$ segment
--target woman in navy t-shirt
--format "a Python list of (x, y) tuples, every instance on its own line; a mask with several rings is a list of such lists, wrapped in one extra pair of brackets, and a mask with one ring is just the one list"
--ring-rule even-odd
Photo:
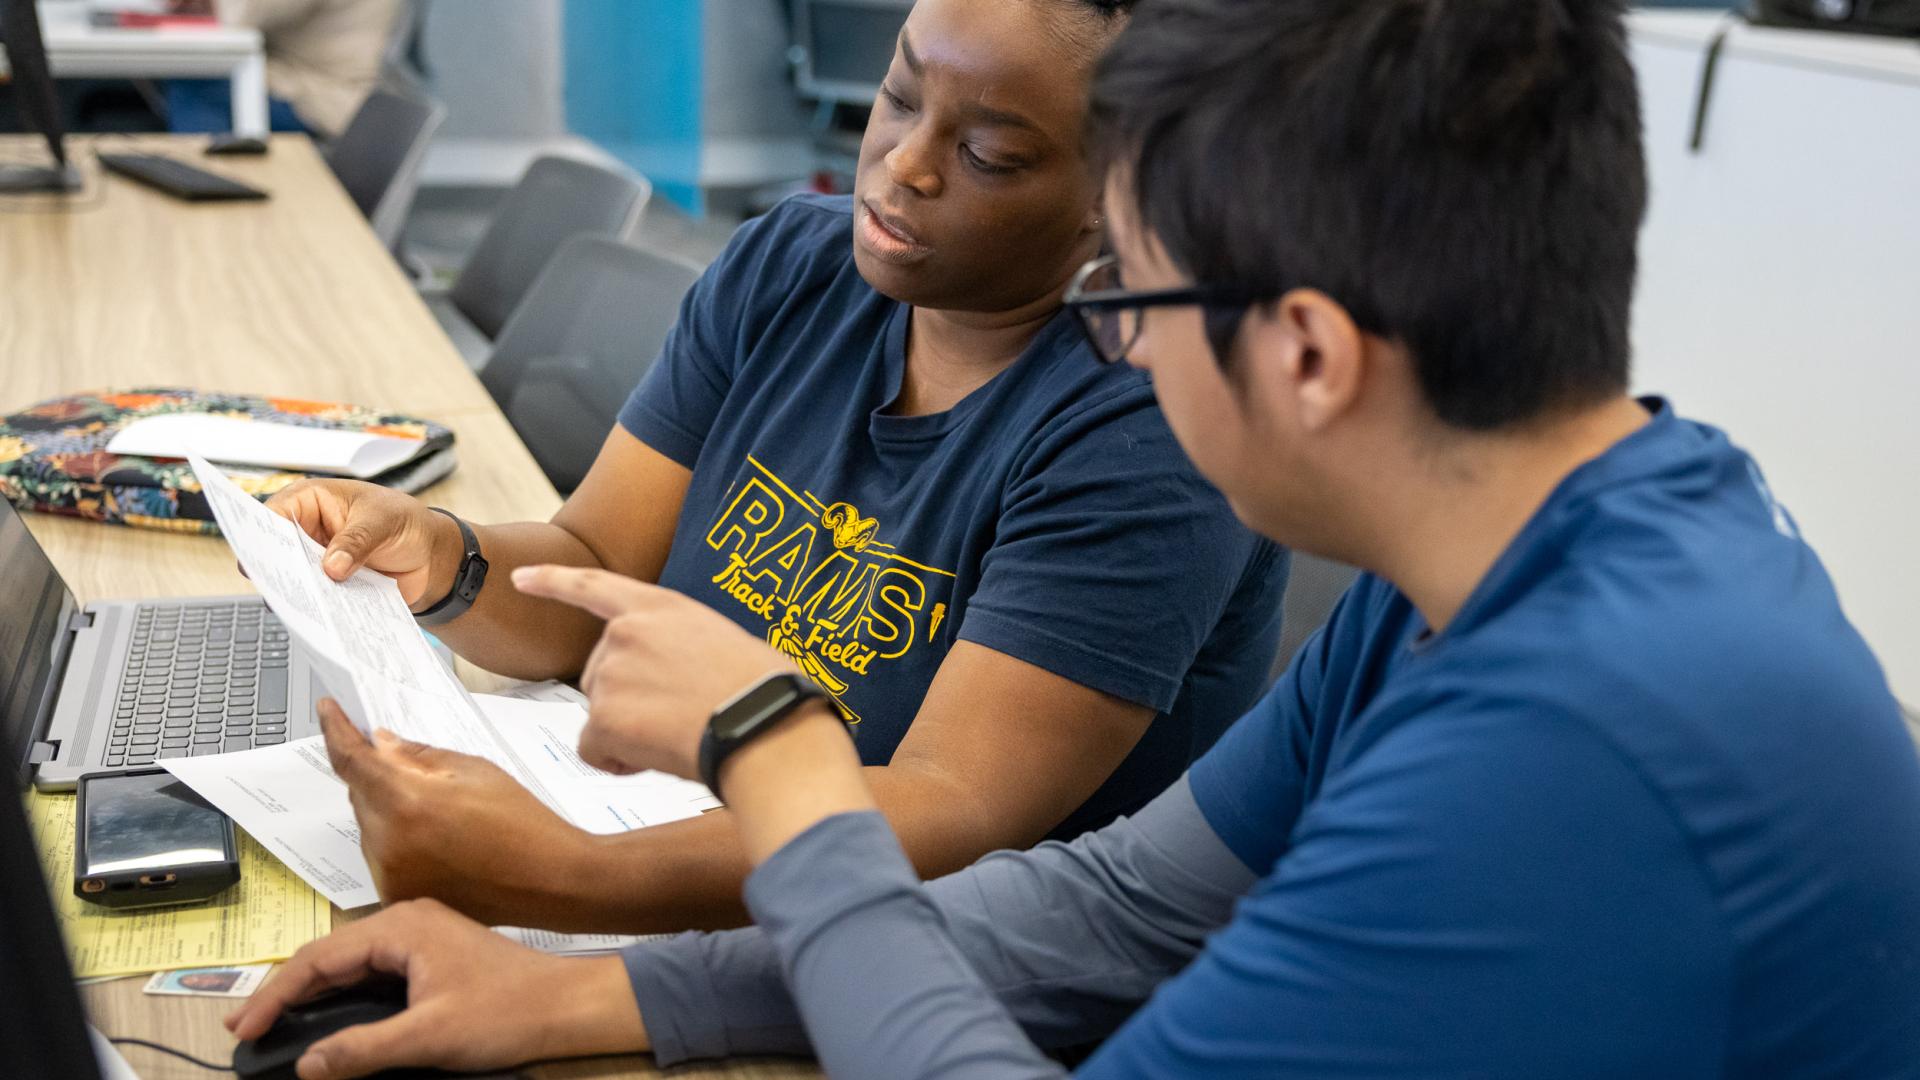
[[(1239, 525), (1225, 501), (1187, 464), (1138, 372), (1096, 362), (1060, 305), (1069, 277), (1103, 244), (1097, 182), (1080, 142), (1090, 61), (1124, 21), (1123, 4), (1070, 0), (923, 0), (909, 18), (867, 128), (852, 198), (795, 197), (744, 228), (691, 292), (658, 361), (628, 401), (592, 472), (551, 523), (475, 527), (492, 575), (468, 611), (436, 631), (476, 664), (521, 677), (573, 676), (619, 662), (618, 641), (593, 617), (513, 590), (506, 571), (537, 562), (596, 567), (681, 590), (753, 630), (829, 691), (851, 724), (878, 798), (922, 874), (950, 872), (988, 851), (1079, 832), (1137, 808), (1175, 779), (1259, 693), (1277, 640), (1285, 557)], [(355, 783), (367, 848), (387, 899), (431, 894), (490, 922), (634, 932), (738, 922), (745, 861), (724, 814), (603, 838), (573, 830), (485, 764), (451, 755), (383, 754), (399, 783)], [(273, 504), (331, 546), (327, 569), (339, 577), (361, 563), (396, 577), (417, 612), (449, 596), (464, 553), (457, 525), (414, 499), (369, 486), (327, 480), (290, 490)], [(613, 690), (595, 695), (594, 710), (622, 708)]]

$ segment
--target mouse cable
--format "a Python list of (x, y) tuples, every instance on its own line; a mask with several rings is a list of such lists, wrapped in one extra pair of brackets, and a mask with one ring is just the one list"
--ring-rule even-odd
[(177, 1049), (144, 1039), (128, 1037), (109, 1037), (106, 1041), (115, 1045), (142, 1047), (176, 1057), (204, 1069), (215, 1072), (232, 1073), (236, 1072), (231, 1062), (223, 1065), (209, 1062)]

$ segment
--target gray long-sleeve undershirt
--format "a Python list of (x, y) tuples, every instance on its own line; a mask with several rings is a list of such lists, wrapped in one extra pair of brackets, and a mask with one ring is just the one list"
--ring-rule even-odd
[(1027, 852), (999, 852), (963, 871), (922, 886), (879, 814), (841, 815), (816, 824), (760, 866), (747, 880), (746, 901), (759, 927), (717, 934), (688, 934), (627, 949), (624, 959), (659, 1062), (739, 1054), (814, 1051), (834, 1077), (1062, 1076), (1040, 1049), (1089, 1043), (1109, 1034), (1164, 980), (1186, 965), (1256, 879), (1207, 824), (1184, 777), (1139, 813), (1067, 844), (1049, 843)]

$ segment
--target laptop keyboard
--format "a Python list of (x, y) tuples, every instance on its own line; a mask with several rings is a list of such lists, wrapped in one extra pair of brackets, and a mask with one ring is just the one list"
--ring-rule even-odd
[(138, 605), (128, 660), (123, 674), (103, 763), (108, 767), (146, 765), (160, 758), (206, 755), (283, 743), (288, 733), (288, 634), (277, 618), (259, 601), (203, 604), (155, 603)]

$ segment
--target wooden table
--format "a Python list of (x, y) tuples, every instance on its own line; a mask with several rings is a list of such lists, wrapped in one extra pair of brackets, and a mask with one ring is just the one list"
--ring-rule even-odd
[[(413, 289), (303, 137), (279, 136), (269, 157), (204, 159), (214, 169), (273, 192), (268, 203), (197, 205), (181, 203), (117, 177), (103, 177), (92, 159), (93, 139), (70, 140), (88, 181), (82, 194), (66, 201), (41, 196), (0, 199), (0, 412), (55, 396), (99, 387), (180, 386), (352, 402), (394, 408), (445, 423), (456, 431), (460, 467), (427, 494), (433, 502), (480, 521), (545, 519), (560, 501), (476, 378), (468, 371)], [(30, 514), (27, 523), (81, 600), (228, 593), (245, 590), (226, 545), (217, 538), (168, 534)], [(91, 985), (82, 991), (97, 1026), (111, 1035), (150, 1038), (223, 1061), (233, 1042), (217, 1022), (228, 1006), (215, 1000), (147, 997), (138, 978)], [(644, 1057), (543, 1065), (534, 1075), (558, 1077), (661, 1076)], [(811, 1065), (781, 1061), (674, 1070), (675, 1076), (773, 1079), (819, 1076)], [(149, 1080), (199, 1080), (203, 1071), (133, 1047), (128, 1060)], [(157, 149), (196, 159), (201, 142), (190, 137), (111, 137), (97, 141), (114, 149)], [(24, 157), (35, 144), (26, 137), (0, 137), (0, 157)]]

